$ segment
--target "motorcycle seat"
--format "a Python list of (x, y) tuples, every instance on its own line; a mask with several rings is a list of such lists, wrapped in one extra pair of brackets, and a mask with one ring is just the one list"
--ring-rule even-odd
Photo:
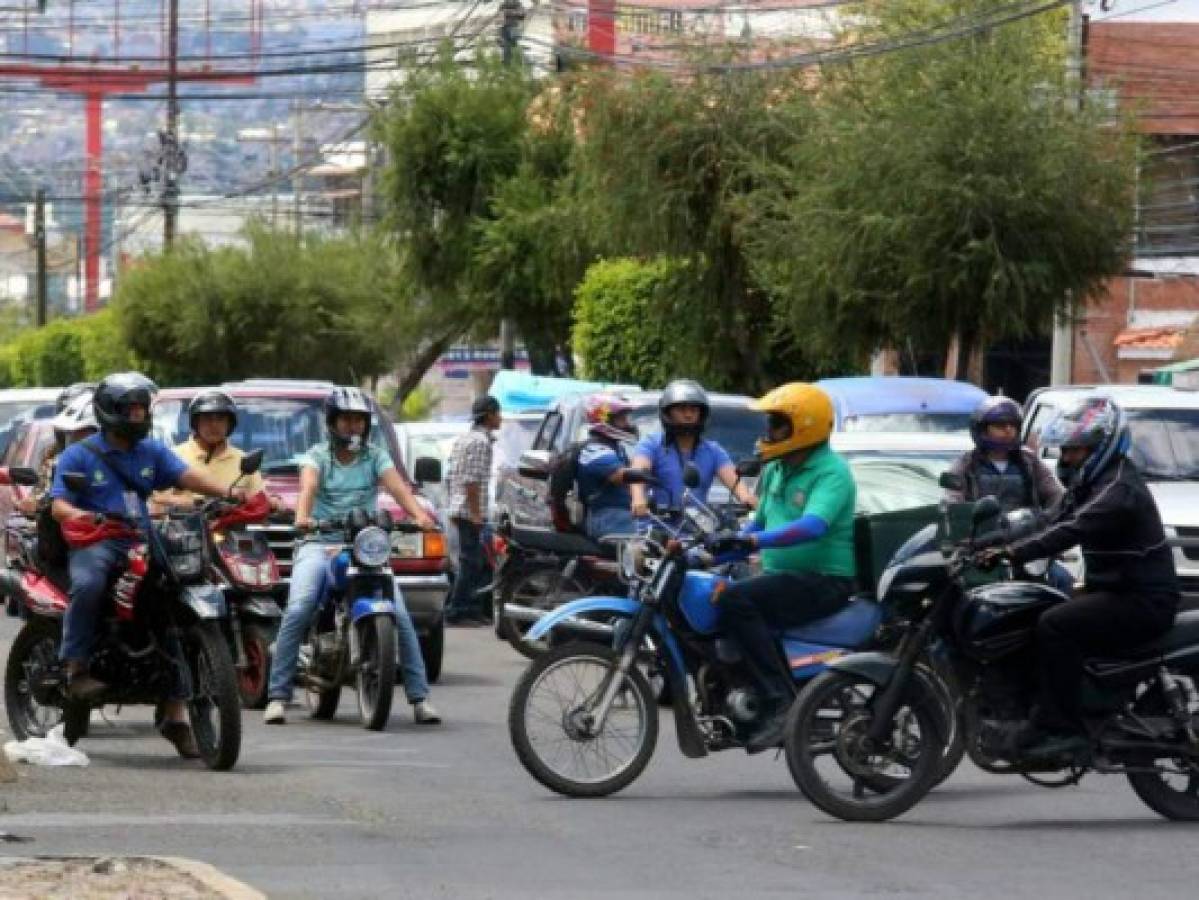
[(526, 549), (537, 550), (564, 556), (589, 556), (615, 558), (617, 549), (611, 544), (600, 544), (584, 534), (560, 532), (550, 529), (512, 526), (509, 536), (511, 541)]
[(1199, 610), (1178, 613), (1172, 628), (1158, 638), (1121, 652), (1115, 655), (1091, 659), (1087, 662), (1100, 664), (1124, 662), (1156, 658), (1190, 646), (1199, 645)]
[(797, 627), (784, 630), (781, 635), (785, 640), (789, 640), (843, 647), (857, 647), (872, 637), (882, 619), (882, 609), (870, 594), (855, 594), (845, 608), (830, 616)]

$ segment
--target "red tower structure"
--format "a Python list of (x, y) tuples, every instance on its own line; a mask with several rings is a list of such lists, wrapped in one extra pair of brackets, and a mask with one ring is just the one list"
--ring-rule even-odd
[[(212, 0), (204, 0), (201, 16), (199, 0), (187, 0), (189, 20), (204, 37), (205, 55), (190, 55), (174, 62), (170, 57), (168, 34), (172, 25), (168, 11), (171, 0), (159, 0), (160, 52), (156, 58), (121, 56), (122, 17), (121, 0), (111, 0), (111, 31), (113, 46), (111, 54), (76, 55), (76, 26), (85, 21), (76, 17), (76, 0), (58, 0), (57, 7), (65, 6), (69, 53), (52, 60), (29, 54), (30, 27), (36, 30), (47, 3), (36, 0), (25, 0), (23, 19), (23, 54), (10, 53), (0, 58), (0, 77), (31, 80), (59, 93), (80, 96), (85, 100), (86, 139), (85, 144), (86, 165), (82, 193), (84, 200), (84, 308), (89, 312), (98, 309), (103, 201), (102, 185), (103, 163), (102, 111), (105, 98), (112, 94), (141, 93), (153, 85), (173, 81), (177, 84), (196, 83), (248, 84), (254, 82), (261, 45), (264, 0), (245, 0), (249, 50), (234, 68), (215, 67), (211, 49)], [(87, 3), (89, 24), (101, 18), (96, 12), (96, 2)], [(143, 12), (137, 22), (146, 22)], [(95, 29), (89, 26), (88, 33), (94, 35)]]

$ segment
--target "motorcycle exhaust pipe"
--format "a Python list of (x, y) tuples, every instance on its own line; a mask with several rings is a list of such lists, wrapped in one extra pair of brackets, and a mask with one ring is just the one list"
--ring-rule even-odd
[[(615, 631), (612, 626), (602, 623), (571, 617), (558, 624), (556, 628), (610, 641)], [(506, 603), (503, 607), (502, 615), (515, 621), (534, 623), (547, 615), (548, 611), (511, 603)]]

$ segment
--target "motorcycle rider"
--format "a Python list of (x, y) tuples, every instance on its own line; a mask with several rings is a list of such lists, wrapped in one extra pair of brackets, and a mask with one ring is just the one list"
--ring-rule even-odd
[[(976, 447), (962, 455), (948, 470), (962, 482), (961, 489), (946, 490), (945, 498), (951, 503), (976, 501), (985, 495), (998, 499), (1003, 513), (1018, 509), (1029, 509), (1041, 516), (1047, 515), (1060, 501), (1065, 492), (1061, 483), (1034, 451), (1021, 445), (1020, 438), (1023, 416), (1020, 406), (1006, 396), (990, 396), (980, 402), (971, 415), (970, 432)], [(1050, 564), (1046, 577), (1050, 584), (1068, 595), (1073, 590), (1074, 577), (1056, 560)]]
[(717, 541), (715, 551), (761, 552), (763, 574), (735, 582), (719, 595), (718, 606), (722, 630), (739, 643), (747, 666), (762, 695), (762, 721), (745, 746), (751, 754), (782, 744), (785, 717), (794, 692), (792, 678), (777, 646), (773, 630), (799, 626), (836, 613), (849, 602), (856, 572), (853, 539), (856, 486), (847, 462), (828, 446), (835, 418), (831, 398), (817, 386), (799, 382), (782, 385), (752, 404), (752, 408), (767, 413), (767, 435), (758, 442), (758, 455), (767, 463), (757, 486), (759, 503), (755, 516), (739, 536)]
[(1116, 652), (1159, 637), (1171, 627), (1181, 598), (1173, 559), (1153, 496), (1129, 457), (1131, 440), (1123, 411), (1107, 397), (1089, 397), (1059, 414), (1042, 433), (1043, 446), (1061, 448), (1057, 474), (1068, 491), (1046, 529), (1009, 545), (982, 552), (979, 562), (987, 567), (1006, 557), (1016, 563), (1050, 556), (1080, 544), (1085, 559), (1086, 581), (1082, 592), (1043, 613), (1036, 627), (1039, 701), (1014, 744), (1033, 757), (1085, 750), (1088, 744), (1081, 716), (1080, 699), (1084, 659)]
[(18, 501), (17, 508), (26, 515), (35, 515), (48, 496), (58, 457), (66, 447), (96, 433), (98, 428), (92, 406), (93, 388), (89, 385), (87, 390), (77, 394), (59, 410), (52, 423), (55, 439), (39, 466), (39, 482), (30, 495)]
[[(149, 527), (146, 499), (152, 490), (178, 486), (212, 497), (236, 496), (244, 493), (181, 461), (163, 443), (148, 436), (152, 425), (151, 406), (158, 387), (141, 373), (129, 372), (106, 376), (97, 386), (92, 400), (100, 435), (68, 446), (59, 459), (50, 493), (53, 517), (61, 524), (71, 520), (92, 520), (99, 514), (120, 515)], [(68, 696), (82, 701), (100, 696), (107, 686), (87, 673), (97, 623), (112, 571), (124, 562), (129, 546), (127, 541), (110, 539), (69, 551), (70, 602), (64, 621), (61, 654), (68, 681)], [(161, 732), (184, 757), (198, 755), (185, 709), (190, 692), (181, 646), (169, 635), (166, 649), (176, 661), (176, 682), (165, 706)], [(86, 486), (76, 492), (66, 484), (65, 474), (82, 473)]]
[[(238, 408), (233, 398), (222, 390), (200, 391), (188, 405), (188, 418), (191, 435), (187, 441), (173, 448), (176, 455), (187, 464), (206, 471), (221, 483), (230, 484), (236, 480), (245, 487), (247, 495), (253, 496), (265, 491), (265, 482), (258, 471), (242, 477), (240, 470), (240, 463), (245, 454), (229, 442), (229, 437), (238, 425)], [(158, 514), (171, 507), (192, 507), (197, 496), (190, 492), (174, 490), (156, 493), (150, 502), (151, 511)], [(272, 497), (272, 508), (277, 508), (277, 500)]]
[(631, 506), (631, 494), (625, 478), (631, 466), (625, 445), (635, 441), (638, 433), (630, 420), (631, 405), (623, 398), (612, 394), (597, 394), (586, 399), (585, 410), (589, 439), (579, 450), (575, 476), (579, 499), (586, 508), (585, 531), (594, 539), (613, 534), (628, 535), (636, 532)]
[[(338, 520), (357, 508), (374, 514), (380, 486), (425, 530), (435, 530), (436, 525), (399, 474), (387, 451), (368, 442), (374, 413), (369, 399), (359, 388), (338, 387), (327, 397), (324, 407), (329, 443), (313, 447), (301, 463), (300, 486), (294, 521), (301, 533), (311, 531), (319, 520)], [(264, 723), (284, 724), (286, 702), (291, 698), (300, 646), (320, 603), (328, 573), (329, 541), (341, 544), (341, 536), (323, 536), (317, 533), (304, 542), (297, 541), (287, 602), (272, 661)], [(404, 687), (418, 724), (438, 724), (441, 718), (428, 700), (427, 676), (415, 629), (401, 597), (397, 597), (396, 608)]]
[[(633, 452), (632, 467), (652, 473), (660, 483), (651, 489), (655, 505), (674, 510), (682, 506), (684, 489), (683, 471), (687, 463), (693, 463), (700, 471), (700, 485), (691, 492), (701, 503), (705, 503), (713, 481), (718, 478), (740, 502), (752, 508), (756, 507), (756, 498), (750, 489), (740, 481), (735, 466), (721, 444), (703, 437), (711, 407), (706, 391), (697, 381), (677, 378), (665, 387), (659, 399), (659, 417), (663, 431), (642, 438)], [(633, 515), (640, 518), (649, 512), (646, 486), (636, 483), (630, 485)]]

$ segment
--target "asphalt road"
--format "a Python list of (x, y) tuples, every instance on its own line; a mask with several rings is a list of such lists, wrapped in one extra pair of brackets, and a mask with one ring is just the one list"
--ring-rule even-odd
[[(214, 774), (179, 758), (150, 728), (149, 709), (136, 709), (92, 727), (93, 736), (79, 745), (92, 757), (88, 769), (23, 769), (19, 784), (0, 786), (0, 831), (32, 838), (30, 843), (0, 845), (0, 854), (144, 853), (184, 856), (208, 862), (276, 897), (519, 898), (706, 898), (902, 896), (1104, 898), (1192, 897), (1199, 874), (1199, 826), (1166, 823), (1140, 804), (1122, 778), (1087, 777), (1079, 787), (1048, 791), (1018, 780), (985, 775), (967, 765), (905, 818), (881, 825), (851, 825), (831, 820), (802, 801), (780, 760), (727, 753), (692, 762), (678, 753), (669, 716), (663, 716), (657, 755), (641, 779), (616, 797), (600, 801), (559, 799), (524, 774), (509, 745), (505, 721), (508, 696), (525, 662), (484, 629), (449, 632), (446, 674), (432, 696), (447, 721), (438, 728), (416, 726), (400, 695), (389, 730), (378, 735), (361, 729), (348, 691), (338, 721), (317, 724), (297, 708), (284, 727), (266, 727), (257, 713), (246, 713), (242, 757), (234, 773)], [(0, 652), (5, 656), (17, 622), (0, 621)]]

